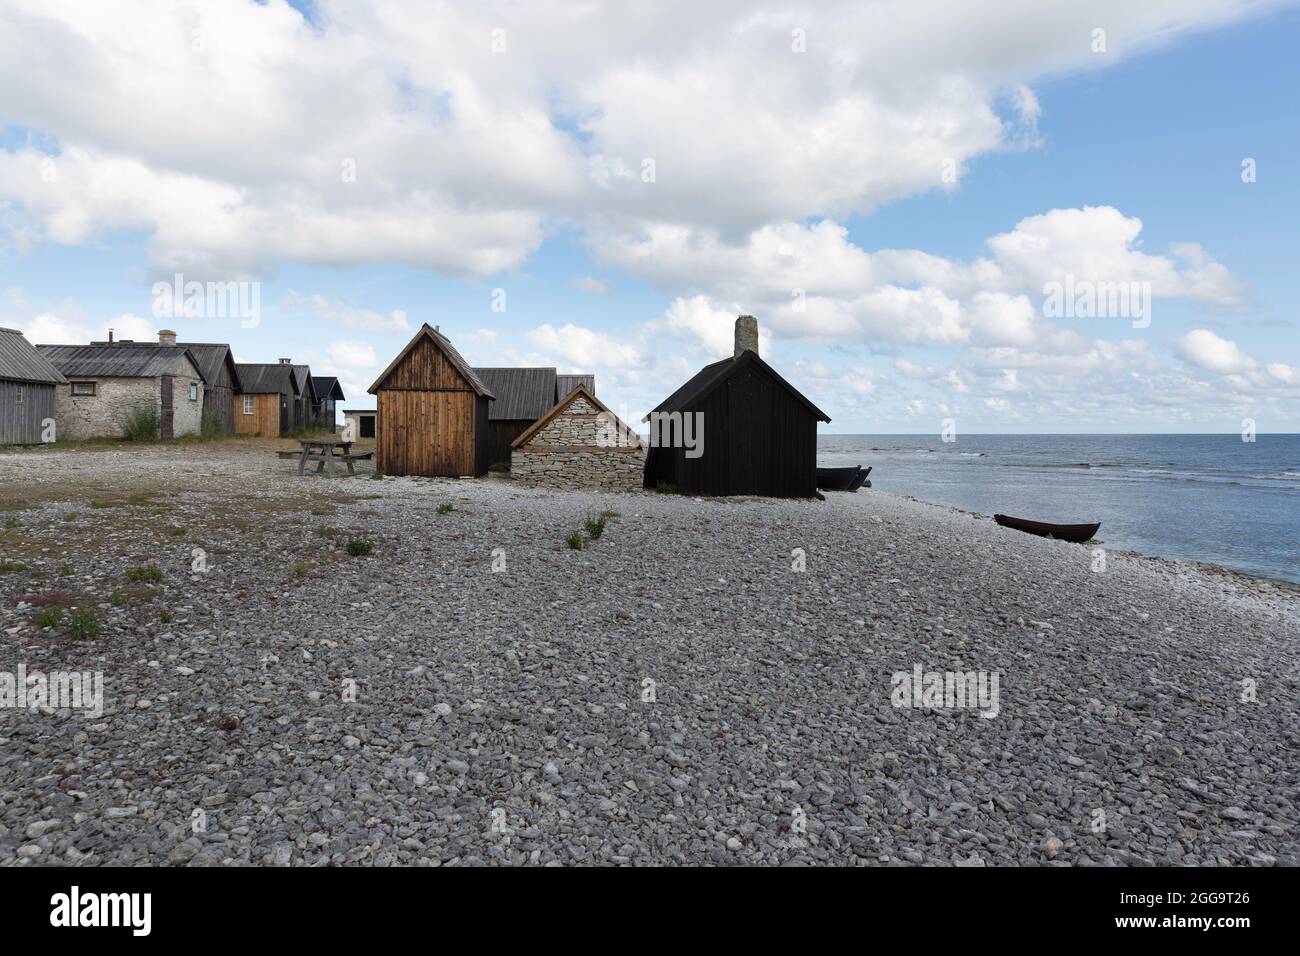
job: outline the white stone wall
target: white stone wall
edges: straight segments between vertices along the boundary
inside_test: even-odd
[[[609,429],[596,416],[600,410],[580,396],[533,436],[524,446],[512,452],[511,473],[513,478],[532,484],[568,488],[596,488],[608,490],[633,490],[641,487],[644,464],[644,449],[636,433],[623,432],[623,447],[595,447],[609,444]]]
[[[161,416],[161,382],[160,378],[86,377],[72,377],[68,381],[94,381],[97,392],[92,396],[72,396],[71,384],[55,386],[55,414],[59,438],[71,440],[122,436],[124,423],[136,408],[151,408]],[[173,371],[173,436],[177,437],[199,431],[201,427],[203,384],[198,372],[190,362],[180,358]],[[190,383],[198,384],[198,402],[191,402],[188,397]]]

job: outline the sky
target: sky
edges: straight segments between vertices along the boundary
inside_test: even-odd
[[[165,326],[185,341],[230,342],[239,361],[290,359],[341,379],[348,408],[374,407],[366,389],[424,322],[439,327],[476,366],[542,365],[595,374],[598,394],[628,421],[637,420],[703,365],[731,354],[734,317],[757,316],[763,357],[830,416],[832,433],[1238,432],[1249,418],[1260,432],[1300,432],[1300,337],[1296,311],[1300,133],[1292,97],[1300,85],[1300,7],[1293,3],[1220,0],[1035,0],[764,3],[479,2],[178,0],[174,2],[0,0],[0,322],[40,344],[153,338]],[[170,312],[174,286],[207,297]]]

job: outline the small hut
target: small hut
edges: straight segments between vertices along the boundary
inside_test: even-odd
[[[312,375],[311,380],[316,400],[313,410],[315,426],[321,430],[333,433],[337,429],[336,414],[337,402],[344,400],[345,395],[336,377]]]
[[[292,365],[298,389],[298,393],[293,406],[293,429],[314,429],[316,424],[315,413],[317,398],[313,385],[309,366],[305,365]]]
[[[198,366],[205,380],[202,414],[204,418],[210,420],[220,432],[228,434],[235,432],[235,396],[240,387],[237,369],[230,347],[226,344],[194,343],[179,343],[180,347],[188,349]],[[160,332],[160,345],[174,344],[175,334],[171,333],[171,343],[165,337],[166,333]]]
[[[242,391],[236,397],[235,429],[237,433],[275,438],[285,435],[293,428],[293,410],[299,396],[298,381],[289,360],[283,359],[277,364],[238,364],[237,369]]]
[[[373,409],[343,409],[345,432],[350,425],[352,440],[374,440],[377,436],[377,412]]]
[[[705,495],[757,495],[775,497],[815,497],[817,423],[831,420],[758,356],[757,321],[749,315],[736,319],[734,356],[706,366],[643,419],[650,422],[650,447],[645,461],[644,486],[655,487],[661,482],[673,484],[678,492]]]
[[[489,466],[488,455],[489,404],[496,396],[441,333],[426,323],[367,391],[377,396],[377,431],[375,463],[378,470],[388,475],[471,476],[484,474]]]
[[[55,389],[68,383],[63,375],[16,330],[0,327],[0,445],[41,443],[46,437],[44,423],[48,420],[55,420]]]
[[[592,487],[608,490],[632,490],[642,484],[644,447],[639,436],[619,419],[583,385],[579,384],[512,443],[511,474],[516,479],[535,484],[569,488]]]

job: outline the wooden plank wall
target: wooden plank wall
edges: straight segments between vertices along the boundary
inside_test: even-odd
[[[480,462],[486,457],[486,399],[480,399],[442,352],[430,340],[422,339],[391,374],[377,393],[376,467],[387,475],[460,476],[481,474],[487,465]]]
[[[244,397],[241,393],[234,396],[234,431],[239,434],[260,435],[264,437],[280,437],[280,405],[281,395],[277,393],[253,394],[253,415],[243,414]]]
[[[221,431],[225,433],[237,432],[234,403],[236,400],[231,388],[224,386],[206,386],[204,390],[204,414],[216,420]],[[242,397],[240,395],[238,413],[242,418]]]
[[[54,418],[54,386],[6,381],[0,381],[0,444],[36,444],[42,441],[42,421],[47,418]],[[24,400],[22,404],[15,404],[16,391],[20,386],[23,390]]]

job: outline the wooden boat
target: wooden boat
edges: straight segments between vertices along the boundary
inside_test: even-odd
[[[858,466],[849,467],[836,467],[828,468],[818,467],[816,484],[819,489],[838,491],[848,491],[855,490],[852,486],[862,469]]]
[[[1089,524],[1056,524],[1036,521],[999,514],[995,514],[994,519],[998,525],[1040,536],[1077,543],[1082,543],[1092,539],[1100,528],[1100,522]]]
[[[861,470],[848,489],[849,491],[854,492],[864,486],[869,488],[871,485],[867,478],[873,468],[870,466]]]

